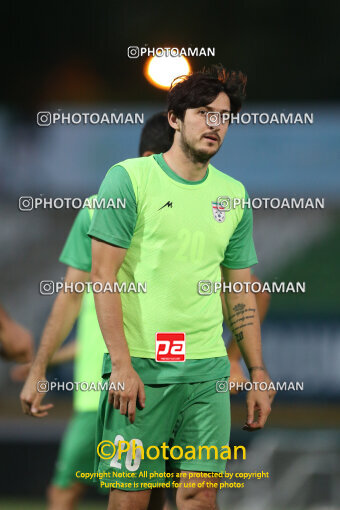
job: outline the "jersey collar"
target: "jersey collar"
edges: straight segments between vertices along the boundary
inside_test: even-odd
[[[167,175],[174,180],[183,184],[190,185],[197,185],[202,183],[207,179],[209,172],[209,165],[208,167],[205,175],[203,179],[196,181],[187,180],[181,177],[171,169],[164,159],[163,153],[159,153],[161,154],[154,154],[153,157],[158,164]]]

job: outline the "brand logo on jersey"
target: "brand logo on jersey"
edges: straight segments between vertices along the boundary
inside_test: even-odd
[[[218,202],[212,202],[212,209],[214,218],[216,221],[221,223],[225,221],[225,209],[223,205],[222,205]]]
[[[173,203],[169,201],[167,202],[160,208],[157,210],[160,210],[167,206],[168,207],[172,208],[173,207]]]
[[[185,333],[172,332],[156,332],[156,361],[161,362],[185,362]]]

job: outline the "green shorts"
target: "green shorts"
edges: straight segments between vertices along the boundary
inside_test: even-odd
[[[108,401],[108,391],[102,391],[98,412],[96,444],[104,445],[100,456],[96,452],[96,469],[101,487],[132,491],[136,491],[159,486],[169,481],[168,476],[164,476],[164,472],[176,469],[191,471],[224,472],[226,465],[226,454],[230,432],[230,407],[229,392],[223,390],[227,386],[228,376],[218,381],[214,380],[204,382],[154,385],[145,385],[146,400],[144,410],[137,409],[135,421],[132,425],[126,416],[122,416]],[[118,452],[120,443],[121,448],[120,459]]]
[[[64,434],[59,452],[52,484],[61,488],[68,488],[75,482],[85,483],[89,485],[94,485],[91,481],[82,477],[76,476],[76,472],[87,473],[93,473],[94,469],[95,455],[95,440],[97,411],[89,412],[78,412],[74,414]]]

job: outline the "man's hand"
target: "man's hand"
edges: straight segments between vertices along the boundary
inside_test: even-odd
[[[128,416],[130,422],[134,424],[137,399],[141,408],[145,408],[145,396],[144,385],[137,373],[133,368],[131,364],[129,364],[122,367],[113,367],[110,378],[110,386],[108,400],[109,403],[113,404],[115,409],[120,409],[120,414]],[[124,384],[124,390],[119,389],[118,383]],[[117,388],[115,391],[113,387]]]
[[[268,392],[270,404],[272,404],[273,401],[277,392],[275,389],[269,389]],[[268,373],[266,371],[265,374],[265,380],[268,386],[269,386],[269,384],[273,382],[270,377]]]
[[[25,383],[20,395],[20,399],[23,412],[28,415],[39,418],[42,418],[48,415],[48,410],[55,406],[51,404],[42,405],[41,403],[46,393],[44,390],[44,381],[47,383],[45,374],[42,372],[36,372],[33,366]]]
[[[247,421],[242,429],[251,432],[263,428],[271,411],[271,402],[268,390],[263,390],[252,388],[247,395]],[[267,382],[270,378],[266,371],[262,368],[258,368],[254,369],[250,369],[251,377],[251,382]]]
[[[245,375],[244,373],[240,362],[235,360],[230,359],[230,375],[229,384],[234,382],[235,386],[233,385],[230,391],[230,394],[236,394],[240,391],[237,387],[238,384],[244,384],[249,381],[248,380]]]

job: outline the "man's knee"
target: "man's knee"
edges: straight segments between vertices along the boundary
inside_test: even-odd
[[[108,510],[147,510],[150,498],[151,491],[131,491],[131,492],[115,489],[110,491]]]
[[[216,501],[216,491],[208,488],[203,488],[201,489],[197,489],[193,491],[177,491],[176,503],[178,507],[178,510],[217,510]]]

